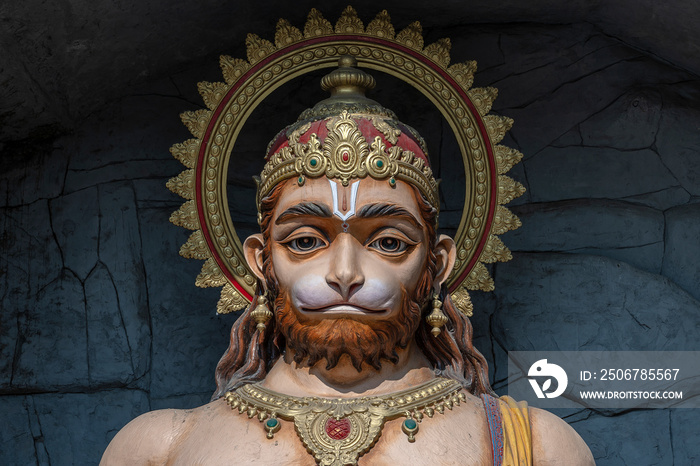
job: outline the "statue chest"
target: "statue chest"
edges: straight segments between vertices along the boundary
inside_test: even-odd
[[[293,422],[282,420],[272,439],[268,438],[265,423],[229,412],[192,426],[178,443],[170,464],[198,464],[205,465],[236,464],[284,464],[307,465],[324,464],[328,465],[355,464],[362,465],[429,464],[492,465],[489,434],[480,409],[467,403],[450,411],[424,419],[419,425],[413,442],[409,442],[407,434],[403,428],[403,418],[387,421],[372,446],[353,461],[352,456],[343,456],[341,448],[353,439],[352,425],[344,422],[324,423],[324,437],[327,443],[322,449],[329,454],[314,455],[307,450]]]

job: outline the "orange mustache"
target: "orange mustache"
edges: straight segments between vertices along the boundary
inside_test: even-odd
[[[390,318],[364,323],[346,317],[338,318],[327,318],[310,324],[300,322],[286,291],[281,289],[275,303],[275,312],[277,328],[286,341],[286,346],[294,352],[294,361],[298,364],[306,363],[310,368],[325,359],[327,370],[336,366],[343,354],[348,355],[354,368],[360,372],[364,363],[379,371],[383,359],[394,364],[398,362],[396,348],[405,348],[413,337],[420,323],[421,313],[420,305],[409,298],[407,292],[402,288],[402,304],[400,313]]]

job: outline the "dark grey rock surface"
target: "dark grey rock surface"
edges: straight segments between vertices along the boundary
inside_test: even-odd
[[[658,465],[689,465],[694,463],[680,460],[687,453],[695,454],[696,447],[677,453],[677,446],[670,432],[673,427],[681,427],[671,421],[671,416],[684,410],[653,410],[651,411],[633,411],[620,416],[608,417],[595,415],[571,424],[587,443],[594,453],[596,464],[606,464],[617,465],[621,464]]]
[[[700,262],[698,258],[700,254],[700,204],[685,205],[671,209],[666,212],[666,246],[662,272],[693,296],[700,300]]]
[[[569,199],[588,198],[618,199],[658,191],[677,184],[677,180],[664,165],[656,153],[649,149],[625,151],[610,148],[571,146],[563,148],[553,147],[547,148],[524,162],[527,171],[532,201],[537,202],[546,202]]]
[[[695,299],[667,278],[639,270],[625,263],[598,256],[566,254],[518,254],[510,264],[499,264],[496,273],[497,296],[498,304],[491,319],[492,333],[498,343],[509,350],[531,351],[536,349],[546,351],[602,350],[619,351],[641,351],[651,348],[680,351],[700,349],[697,336],[700,331],[700,302]]]
[[[579,200],[529,204],[515,207],[511,210],[521,219],[523,227],[503,235],[503,239],[512,251],[535,252],[555,251],[598,255],[622,260],[644,270],[656,273],[660,272],[664,249],[664,217],[662,212],[651,208],[619,201],[585,199]]]
[[[84,116],[98,111],[109,102],[124,95],[124,89],[174,74],[222,51],[243,55],[242,38],[249,32],[270,36],[279,17],[301,25],[312,6],[318,8],[333,22],[340,14],[346,3],[320,3],[307,0],[288,2],[267,1],[263,3],[211,1],[204,5],[178,0],[166,3],[153,0],[129,4],[74,2],[67,4],[52,0],[31,0],[23,2],[5,2],[0,9],[4,26],[0,31],[0,141],[49,136],[66,128],[77,128]],[[519,71],[534,70],[545,77],[548,70],[534,67],[540,57],[551,63],[554,54],[607,67],[610,63],[581,53],[581,49],[598,46],[610,37],[630,46],[627,50],[662,58],[674,66],[697,74],[700,70],[696,58],[700,52],[700,39],[695,22],[700,14],[700,7],[693,0],[670,0],[660,4],[651,0],[610,0],[605,2],[545,0],[495,2],[486,0],[441,2],[439,7],[429,3],[387,0],[381,4],[368,0],[356,0],[353,4],[366,24],[382,9],[388,9],[398,30],[419,18],[427,30],[439,31],[460,25],[538,23],[576,28],[578,24],[591,25],[602,32],[599,40],[577,42],[578,34],[571,34],[563,44],[559,36],[530,31],[515,36],[476,38],[485,51],[515,65]],[[608,46],[611,56],[625,55]],[[560,68],[558,74],[565,76],[567,68]]]

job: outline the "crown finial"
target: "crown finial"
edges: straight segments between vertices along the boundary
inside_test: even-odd
[[[354,97],[359,100],[363,100],[365,96],[366,91],[373,89],[376,85],[376,81],[372,76],[357,68],[357,61],[355,57],[351,55],[342,55],[338,61],[338,68],[322,78],[321,83],[322,89],[331,93],[331,97],[339,97],[350,98]]]
[[[390,110],[385,108],[375,101],[366,96],[366,92],[374,88],[376,84],[375,78],[357,67],[358,61],[353,55],[342,55],[338,61],[338,67],[321,79],[321,88],[331,93],[329,97],[317,103],[314,107],[303,112],[297,121],[301,122],[311,120],[316,120],[338,115],[344,110],[354,114],[360,113],[376,115],[396,120],[396,115]]]

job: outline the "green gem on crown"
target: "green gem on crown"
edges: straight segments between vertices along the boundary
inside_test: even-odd
[[[266,426],[269,428],[275,428],[279,423],[280,422],[276,419],[272,418],[266,421]]]
[[[417,425],[415,420],[411,419],[407,419],[405,420],[404,421],[404,425],[406,429],[411,430],[415,429]]]
[[[376,165],[378,168],[382,168],[384,164],[383,165],[383,161],[379,160],[377,160]]]
[[[311,159],[310,162],[309,162],[312,167],[315,167],[317,165],[318,161],[315,159]]]

